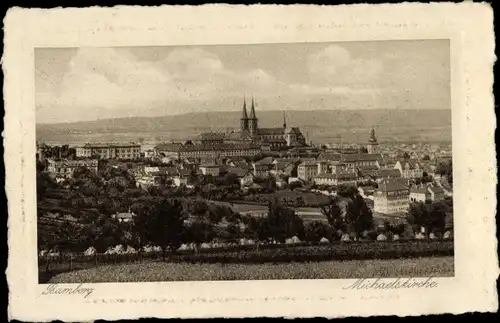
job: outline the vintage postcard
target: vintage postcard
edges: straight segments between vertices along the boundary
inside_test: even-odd
[[[58,9],[10,9],[5,17],[4,70],[6,191],[8,200],[8,246],[9,318],[27,321],[79,321],[100,319],[246,317],[333,317],[484,312],[497,310],[496,203],[495,116],[492,90],[494,55],[493,12],[485,4],[405,4],[390,5],[292,6],[263,5],[241,6],[224,5]]]

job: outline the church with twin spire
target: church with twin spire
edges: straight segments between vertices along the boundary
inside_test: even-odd
[[[306,140],[301,131],[298,127],[291,127],[287,125],[285,112],[283,112],[283,127],[264,128],[259,126],[259,120],[256,114],[256,107],[255,100],[252,96],[250,108],[250,112],[248,114],[246,98],[243,99],[242,114],[240,121],[239,131],[233,131],[222,134],[204,134],[206,139],[205,144],[211,144],[209,138],[216,138],[221,142],[238,144],[243,143],[249,143],[261,145],[267,145],[273,150],[278,150],[296,147],[302,147],[307,146]]]
[[[289,147],[301,147],[306,146],[306,142],[305,138],[298,127],[291,127],[287,125],[285,112],[283,112],[283,126],[281,127],[265,128],[259,127],[259,120],[256,114],[254,97],[252,97],[249,115],[247,111],[247,107],[246,98],[244,98],[242,109],[242,116],[240,120],[240,132],[234,132],[228,136],[234,138],[238,137],[258,143],[269,144],[272,149],[281,149]]]

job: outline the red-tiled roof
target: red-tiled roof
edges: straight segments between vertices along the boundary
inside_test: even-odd
[[[356,179],[357,177],[358,176],[354,173],[350,172],[341,172],[337,174],[329,173],[321,173],[313,177],[317,178],[321,178],[338,179]]]
[[[133,142],[130,142],[126,143],[87,143],[83,145],[83,148],[106,148],[111,147],[109,148],[126,147],[140,147],[140,144],[138,144]]]
[[[205,132],[207,133],[202,133],[198,136],[202,140],[209,140],[207,141],[214,140],[224,140],[225,136],[225,134],[223,133],[211,132]]]
[[[420,187],[412,187],[410,191],[410,193],[421,194],[427,194],[428,192],[427,188],[426,187],[422,187],[418,186]]]
[[[303,162],[298,165],[301,166],[317,166],[318,162],[317,164],[317,161],[303,161]]]
[[[331,161],[340,161],[342,157],[342,155],[337,153],[331,153],[325,152],[320,154],[319,159]]]
[[[379,182],[378,190],[384,192],[390,192],[404,190],[408,190],[408,186],[404,185],[401,181],[393,179],[389,179],[387,180],[383,180],[380,184]]]
[[[444,193],[444,191],[441,187],[437,186],[430,186],[429,189],[435,194]]]
[[[266,165],[268,164],[272,164],[274,159],[272,158],[274,157],[265,157],[261,159],[260,160],[255,162],[255,164],[263,165],[266,164]]]
[[[183,147],[183,144],[181,143],[163,143],[156,146],[155,149],[159,151],[175,151],[175,152],[179,151],[179,149]]]
[[[228,167],[227,170],[228,173],[236,174],[238,177],[242,177],[249,173],[251,174],[251,172],[249,170],[237,167]]]
[[[376,161],[380,158],[380,154],[343,154],[341,158],[341,160],[347,162],[366,161]]]

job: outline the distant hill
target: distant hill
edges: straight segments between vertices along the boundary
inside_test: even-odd
[[[379,142],[451,142],[451,110],[387,110],[286,111],[287,124],[300,127],[309,140],[317,144],[338,142],[338,134],[342,137],[342,142],[365,142],[368,138],[371,127],[375,128]],[[60,143],[79,144],[84,142],[111,141],[136,141],[142,138],[145,143],[152,143],[163,141],[178,141],[192,138],[201,132],[214,131],[224,131],[239,128],[240,112],[208,112],[159,117],[135,117],[70,123],[48,124],[37,124],[37,140],[49,143]],[[258,111],[259,126],[266,127],[281,126],[283,122],[283,111]]]

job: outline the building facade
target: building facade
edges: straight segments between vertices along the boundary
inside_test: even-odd
[[[357,177],[355,173],[349,172],[340,172],[335,174],[331,173],[320,173],[312,178],[314,183],[318,185],[354,185],[354,187],[357,183]]]
[[[97,173],[98,169],[98,160],[48,160],[47,170],[50,174],[66,177],[71,177],[74,171],[78,168],[86,168]]]
[[[304,181],[308,181],[313,179],[318,173],[318,163],[316,162],[309,161],[305,161],[298,165],[297,170],[297,177],[302,180]]]
[[[407,160],[398,160],[395,165],[394,168],[399,170],[404,178],[412,179],[421,178],[423,177],[423,170],[418,161],[411,159]]]
[[[259,146],[251,143],[242,143],[238,144],[226,143],[221,144],[180,144],[182,145],[174,144],[162,144],[157,146],[156,149],[159,155],[166,156],[175,159],[213,159],[223,157],[249,157],[258,155],[262,152]]]
[[[419,202],[425,203],[426,201],[430,200],[430,195],[426,186],[415,186],[411,188],[409,196],[410,202],[414,203]]]
[[[96,157],[103,159],[135,159],[140,158],[141,154],[141,145],[134,143],[88,143],[80,147],[76,147],[76,156],[85,158]]]
[[[198,167],[203,175],[219,176],[220,172],[220,167],[219,165],[211,164],[203,164]]]
[[[388,179],[383,181],[378,184],[378,189],[374,193],[374,212],[385,214],[403,213],[407,211],[409,207],[409,188],[401,180],[393,179]]]

